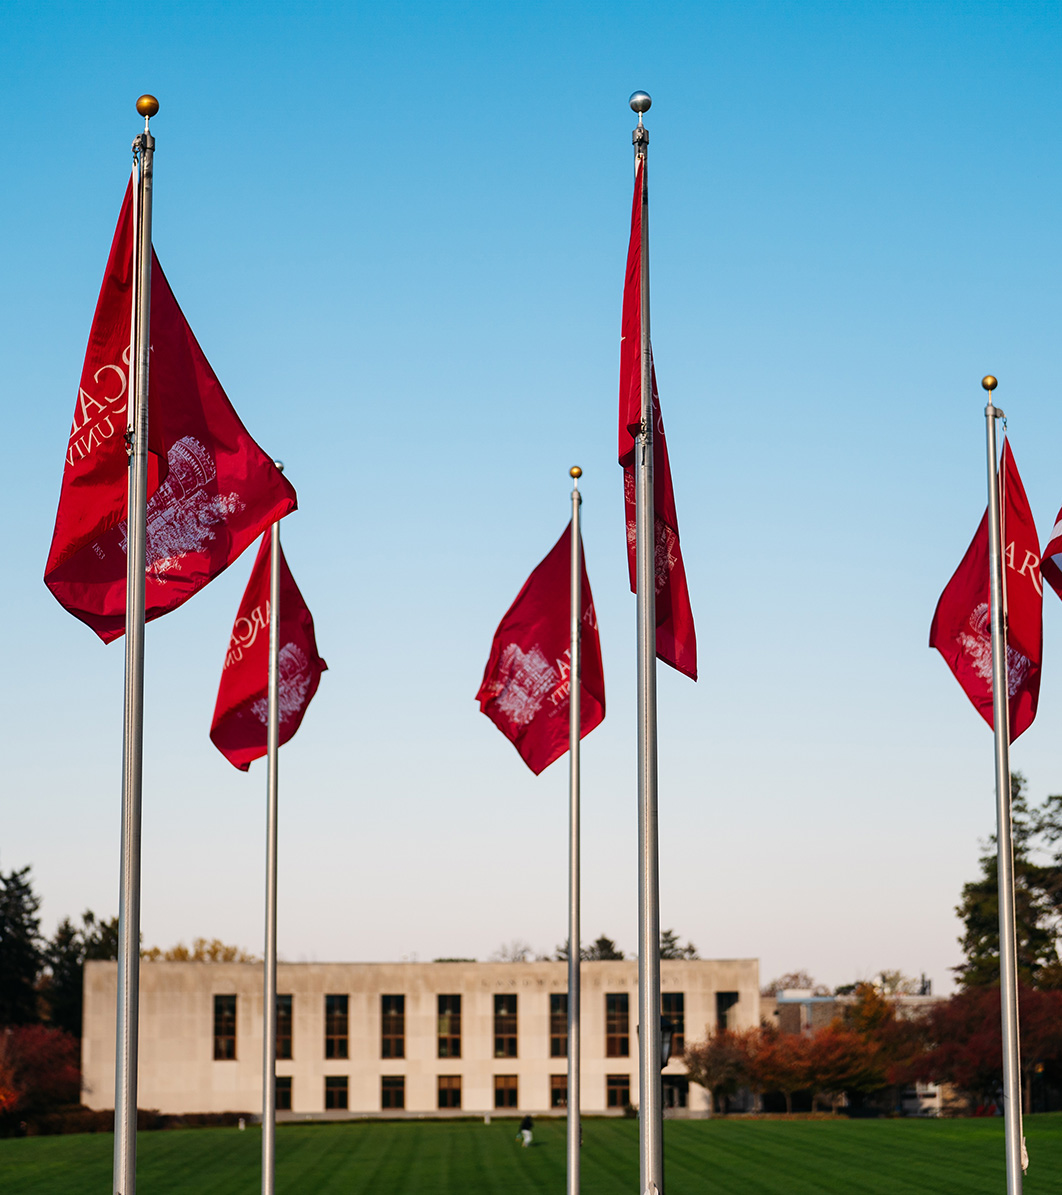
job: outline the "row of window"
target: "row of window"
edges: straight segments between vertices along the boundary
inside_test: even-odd
[[[437,995],[437,1058],[458,1058],[462,1057],[461,994]],[[629,997],[627,993],[610,993],[605,995],[605,1055],[609,1057],[630,1057]],[[325,1028],[324,1055],[328,1060],[349,1058],[349,999],[347,995],[325,995]],[[381,995],[381,1059],[405,1058],[405,995]],[[493,1014],[493,1057],[498,1058],[517,1058],[517,994],[495,994]],[[214,1058],[219,1061],[236,1059],[236,995],[215,995],[214,1000]],[[568,1056],[567,993],[550,994],[550,1057]],[[293,996],[277,996],[277,1059],[293,1059]],[[681,1055],[684,1048],[684,993],[662,993],[662,1012],[673,1025],[672,1055]],[[727,1028],[727,1012],[738,1000],[737,992],[716,993],[718,1027]]]
[[[437,1109],[460,1109],[462,1105],[462,1078],[458,1075],[438,1075],[437,1080]],[[381,1076],[380,1110],[401,1110],[405,1108],[405,1076]],[[514,1109],[518,1107],[518,1075],[494,1075],[494,1108],[499,1109]],[[325,1110],[347,1110],[349,1105],[349,1080],[347,1076],[325,1076]],[[624,1108],[630,1103],[630,1076],[625,1074],[606,1075],[606,1095],[608,1108]],[[567,1074],[550,1075],[550,1108],[564,1108],[567,1104]],[[276,1081],[276,1105],[278,1110],[292,1110],[292,1080],[290,1076],[277,1076]]]

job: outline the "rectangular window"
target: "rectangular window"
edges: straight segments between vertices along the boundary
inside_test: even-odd
[[[215,1060],[236,1060],[236,995],[214,995],[214,1037],[213,1056]]]
[[[671,1022],[672,1032],[671,1058],[681,1058],[684,1051],[684,993],[662,993],[661,1000],[661,1014]]]
[[[689,1080],[687,1076],[669,1075],[663,1077],[662,1082],[663,1108],[667,1109],[686,1108],[688,1103]]]
[[[325,1057],[329,1059],[348,1059],[348,995],[325,995]]]
[[[629,1026],[628,997],[627,993],[606,994],[606,1057],[629,1057]]]
[[[293,1056],[293,995],[277,995],[276,1048],[276,1058],[290,1060]]]
[[[550,994],[550,1057],[567,1057],[568,1051],[568,1027],[567,1023],[568,1009],[568,993]]]
[[[608,1108],[626,1108],[630,1103],[630,1080],[629,1075],[608,1074],[606,1078],[607,1104]]]
[[[405,1109],[405,1097],[404,1076],[396,1076],[386,1075],[381,1077],[381,1109],[386,1110],[394,1110]]]
[[[348,1076],[325,1076],[325,1110],[348,1109]]]
[[[461,1109],[461,1076],[438,1075],[438,1099],[437,1108],[442,1109]]]
[[[566,1108],[568,1091],[567,1074],[559,1074],[550,1075],[550,1108]]]
[[[494,1075],[494,1109],[516,1108],[518,1104],[518,1080],[516,1075]]]
[[[385,1059],[393,1058],[398,1059],[404,1058],[404,995],[381,995],[381,1057]]]
[[[455,994],[437,996],[438,1018],[438,1058],[461,1058],[461,995]],[[460,1099],[460,1089],[458,1085],[458,1099]]]
[[[276,1107],[277,1111],[290,1111],[292,1106],[292,1080],[291,1076],[277,1076],[275,1089]]]
[[[725,1030],[733,1027],[729,1013],[731,1008],[738,1003],[740,993],[732,991],[721,991],[716,993],[716,1024],[717,1030]]]
[[[517,1058],[517,996],[513,994],[494,995],[494,1058]]]

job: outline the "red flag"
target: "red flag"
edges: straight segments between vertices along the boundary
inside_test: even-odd
[[[1004,595],[1006,615],[1010,741],[1014,740],[1032,724],[1037,709],[1042,655],[1042,587],[1038,539],[1031,510],[1008,443],[1004,440],[1002,459],[1001,514],[1004,551]],[[988,516],[987,510],[959,566],[940,597],[930,631],[930,645],[940,651],[969,698],[989,725],[993,725]]]
[[[296,493],[244,428],[194,337],[153,252],[152,261],[149,409],[150,464],[147,515],[146,619],[151,620],[176,608],[232,563],[266,527],[296,508]],[[126,434],[133,263],[133,198],[131,185],[125,196],[91,330],[75,411],[45,582],[58,601],[108,643],[125,631],[127,465]]]
[[[679,539],[678,525],[669,462],[655,374],[650,353],[652,395],[655,528],[656,625],[656,649],[658,657],[695,681],[697,677],[696,636]],[[635,439],[641,425],[641,237],[644,178],[644,161],[639,158],[637,165],[622,314],[619,410],[619,463],[623,466],[629,575],[632,592],[637,592],[636,560]]]
[[[271,532],[266,531],[237,615],[225,661],[210,733],[211,740],[235,767],[247,771],[251,762],[267,753]],[[318,653],[312,616],[280,550],[279,662],[278,676],[280,744],[286,743],[298,729],[327,665]]]
[[[1043,580],[1047,581],[1062,599],[1062,510],[1060,510],[1047,545],[1043,550],[1041,564],[1041,573]]]
[[[477,698],[481,709],[511,741],[528,767],[537,775],[569,749],[571,528],[570,524],[550,552],[534,570],[497,628]],[[604,719],[605,709],[603,671],[595,608],[580,544],[582,604],[580,738],[584,737]]]

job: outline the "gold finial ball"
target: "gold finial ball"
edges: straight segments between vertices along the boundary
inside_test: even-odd
[[[145,94],[140,96],[136,102],[136,109],[139,114],[147,118],[155,116],[159,109],[159,101],[153,95]]]
[[[579,479],[582,475],[582,469],[578,466],[573,466],[570,470],[570,476],[574,479]]]
[[[998,385],[997,379],[991,375],[987,375],[982,380],[982,388],[989,392],[993,391]]]

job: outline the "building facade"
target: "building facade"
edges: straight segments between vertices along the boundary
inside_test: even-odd
[[[562,1115],[567,1105],[567,964],[563,962],[507,963],[440,962],[375,964],[303,963],[278,965],[277,1103],[281,1119],[509,1114]],[[253,1113],[261,1108],[263,981],[261,964],[144,961],[140,977],[139,1106],[170,1114],[230,1111]],[[760,1023],[757,959],[662,961],[663,1011],[674,1027],[673,1055],[663,1074],[665,1104],[674,1115],[705,1114],[707,1094],[688,1082],[681,1059],[684,1042],[699,1040],[715,1027],[746,1028]],[[637,962],[615,961],[582,964],[582,1110],[588,1114],[619,1115],[638,1100],[637,1039]],[[82,1046],[83,1101],[91,1108],[113,1108],[117,963],[105,961],[86,962]]]

